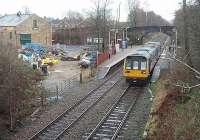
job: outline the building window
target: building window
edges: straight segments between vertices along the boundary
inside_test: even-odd
[[[10,33],[9,36],[10,34],[10,39],[12,39],[12,32],[10,32]]]
[[[33,20],[33,28],[36,29],[38,28],[38,25],[37,20]]]

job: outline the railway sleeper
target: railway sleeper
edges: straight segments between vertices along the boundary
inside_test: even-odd
[[[45,136],[39,136],[38,138],[41,140],[48,140],[46,139],[50,140],[50,138]],[[53,139],[52,137],[51,139]]]
[[[99,130],[101,133],[101,130],[104,134],[104,132],[113,133],[115,131],[111,129],[101,129]]]
[[[106,126],[104,125],[100,127],[103,129],[107,129],[105,128],[113,129],[117,129],[117,127],[113,126]]]
[[[103,138],[111,138],[112,136],[113,135],[105,134],[98,133],[94,135],[101,137],[100,138],[102,139]]]
[[[105,122],[113,122],[120,123],[121,121],[122,120],[117,120],[111,119],[113,120],[109,119]]]

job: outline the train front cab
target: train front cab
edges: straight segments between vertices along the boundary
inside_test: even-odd
[[[128,82],[130,84],[144,85],[148,83],[149,79],[149,75],[150,75],[149,71],[148,60],[143,56],[129,56],[125,59],[124,64],[124,70],[123,74],[126,80],[126,82]]]

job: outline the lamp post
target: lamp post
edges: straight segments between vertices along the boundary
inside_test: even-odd
[[[176,56],[177,46],[178,48],[177,44],[178,38],[177,40],[178,35],[177,28],[175,33],[176,35],[175,47],[174,56]]]
[[[126,41],[128,38],[128,29],[131,27],[126,27]]]
[[[125,39],[125,30],[123,30],[123,42]]]
[[[148,17],[147,19],[148,15],[147,11],[145,12],[146,14],[146,25],[147,27]]]
[[[109,49],[111,45],[111,31],[109,31]]]
[[[65,44],[65,28],[63,26],[63,44]]]
[[[116,45],[116,41],[117,37],[118,29],[110,29],[109,34],[109,45],[111,45],[111,32],[114,32],[114,45]]]
[[[115,29],[115,46],[117,43],[117,37],[118,29]]]

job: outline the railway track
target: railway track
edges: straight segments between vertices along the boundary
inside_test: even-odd
[[[129,114],[135,105],[138,98],[140,94],[141,90],[142,89],[136,89],[132,87],[127,87],[121,96],[115,103],[108,112],[103,118],[92,132],[83,136],[82,138],[85,140],[101,140],[103,139],[108,140],[112,140],[116,139],[120,131],[123,127],[124,123],[125,123],[127,118],[128,118]]]
[[[66,110],[54,120],[30,138],[29,140],[56,140],[60,138],[63,134],[67,132],[67,130],[73,127],[73,125],[77,123],[90,109],[102,99],[104,95],[110,91],[116,84],[118,82],[121,80],[121,77],[119,73],[121,72],[121,69],[120,69],[115,72],[115,73],[105,80],[106,81],[98,86],[98,87],[91,91],[83,98],[74,105],[68,109]]]

